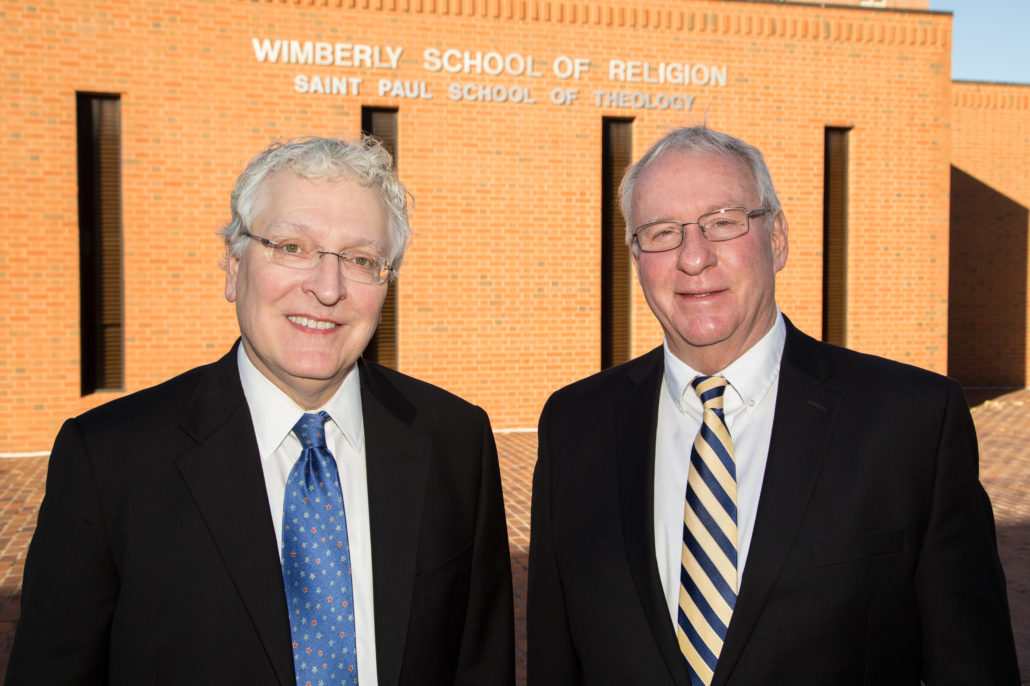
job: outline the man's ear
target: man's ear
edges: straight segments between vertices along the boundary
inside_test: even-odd
[[[776,215],[773,220],[773,224],[771,232],[771,242],[774,270],[778,272],[783,269],[787,261],[788,253],[788,225],[784,214],[781,209]]]
[[[225,255],[225,269],[226,273],[225,290],[225,297],[228,302],[235,302],[237,291],[237,281],[240,259],[235,256],[232,250],[230,239],[227,237],[225,241],[226,254]]]

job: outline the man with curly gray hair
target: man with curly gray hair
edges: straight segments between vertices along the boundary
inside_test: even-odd
[[[241,340],[221,360],[69,420],[57,436],[50,463],[47,492],[26,564],[21,616],[6,683],[333,684],[514,684],[514,652],[511,574],[497,456],[487,414],[448,392],[360,358],[376,329],[389,281],[395,278],[408,242],[408,195],[381,143],[367,136],[356,142],[313,137],[273,145],[255,157],[237,181],[225,230],[225,297],[236,306]]]

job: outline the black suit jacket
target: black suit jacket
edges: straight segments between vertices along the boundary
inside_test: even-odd
[[[975,431],[960,387],[951,380],[922,370],[819,343],[788,325],[771,439],[754,532],[738,598],[712,684],[719,685],[911,685],[1020,684],[990,502],[979,483]],[[528,607],[528,673],[530,686],[592,685],[690,686],[659,578],[654,547],[653,494],[657,407],[664,371],[662,348],[560,390],[545,405],[539,428],[539,459],[534,476]]]
[[[253,686],[294,684],[291,638],[275,536],[250,413],[240,384],[235,349],[216,363],[193,370],[161,385],[112,402],[67,422],[59,433],[50,460],[46,492],[26,564],[19,623],[8,671],[7,686],[53,684],[225,684]],[[496,449],[485,412],[435,387],[364,361],[359,363],[366,448],[378,674],[380,686],[411,684],[514,684],[512,593],[509,556]]]

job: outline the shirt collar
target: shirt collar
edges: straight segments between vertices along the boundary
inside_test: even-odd
[[[727,392],[727,410],[743,407],[750,413],[773,386],[778,377],[786,333],[786,329],[782,314],[778,309],[774,326],[753,346],[724,369],[714,375],[726,377],[729,384]],[[699,415],[702,410],[701,402],[689,383],[697,376],[701,374],[674,355],[667,341],[663,342],[665,370],[665,386],[681,411],[690,410]]]
[[[238,346],[237,360],[242,386],[251,412],[260,456],[262,461],[279,447],[305,411],[252,364],[242,344]],[[356,364],[351,367],[337,391],[322,407],[312,411],[326,410],[354,451],[362,455],[364,448],[364,433],[361,408],[360,381]]]

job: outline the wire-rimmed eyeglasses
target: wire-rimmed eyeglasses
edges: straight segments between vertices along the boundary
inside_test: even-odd
[[[681,222],[665,219],[644,224],[636,228],[632,235],[641,252],[662,252],[676,249],[681,245],[686,226],[697,224],[706,240],[715,242],[728,241],[748,233],[750,218],[768,213],[770,210],[763,208],[751,210],[741,207],[731,207],[717,210],[703,214],[694,222]]]
[[[314,269],[325,255],[332,255],[338,257],[341,270],[344,277],[355,282],[369,284],[381,284],[388,279],[393,267],[387,259],[376,254],[359,250],[345,250],[338,252],[324,250],[305,238],[278,238],[274,241],[245,231],[244,235],[259,242],[270,249],[271,260],[275,263],[290,268],[308,270]]]

